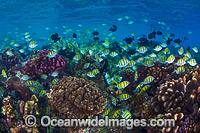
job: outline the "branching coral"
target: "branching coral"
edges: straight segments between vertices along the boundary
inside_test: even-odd
[[[169,82],[168,81],[163,84],[159,87],[157,89],[156,94],[152,100],[152,104],[151,105],[154,109],[154,111],[158,114],[165,114],[165,118],[174,118],[176,122],[176,126],[174,128],[170,127],[166,128],[163,128],[163,132],[168,132],[175,131],[173,132],[184,131],[199,132],[199,128],[196,128],[199,126],[200,120],[199,122],[200,114],[199,116],[200,104],[200,74],[199,76],[200,70],[195,68],[195,72],[189,73],[188,73],[182,78],[177,79],[179,80],[173,80]]]
[[[30,114],[35,115],[33,116],[37,116],[39,115],[37,101],[38,103],[38,99],[33,95],[30,101],[24,102],[26,101],[18,101],[18,103],[15,102],[17,101],[13,101],[10,96],[6,97],[3,101],[6,118],[6,123],[11,133],[15,133],[27,131],[25,132],[33,132],[37,133],[39,132],[37,123],[34,127],[31,128],[26,126],[22,119],[24,119]],[[15,109],[19,109],[20,110],[15,110]]]
[[[130,76],[129,80],[131,84],[128,86],[129,90],[132,90],[148,76],[153,76],[155,78],[152,84],[150,85],[152,85],[149,90],[152,94],[154,94],[155,88],[159,86],[167,81],[172,81],[170,80],[174,79],[176,80],[180,78],[178,77],[182,77],[186,74],[189,73],[192,69],[192,68],[185,66],[185,71],[183,73],[177,74],[173,71],[177,69],[177,66],[173,64],[169,65],[170,64],[161,64],[157,62],[156,62],[154,66],[150,67],[148,67],[141,65],[137,68],[138,76],[138,78],[136,79],[134,79],[135,73]],[[131,82],[132,80],[136,80],[136,82]]]
[[[85,80],[81,78],[70,77],[64,76],[62,79],[53,86],[51,86],[51,91],[49,97],[50,103],[54,109],[54,110],[58,112],[59,117],[70,118],[86,118],[89,116],[93,116],[93,115],[101,113],[103,110],[104,105],[106,101],[106,100],[103,96],[101,91],[98,88],[94,87]]]
[[[46,49],[48,50],[43,50],[39,51],[39,56],[29,60],[27,62],[24,66],[22,70],[22,73],[27,75],[31,76],[32,79],[39,77],[43,74],[45,74],[47,75],[55,71],[59,71],[61,70],[65,67],[66,61],[67,60],[64,60],[61,56],[57,54],[52,58],[49,58],[45,56],[52,50],[50,50]]]

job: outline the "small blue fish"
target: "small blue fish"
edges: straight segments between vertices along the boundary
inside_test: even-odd
[[[14,56],[13,52],[10,50],[5,53],[9,56]]]
[[[23,54],[25,51],[24,49],[20,49],[19,52]]]
[[[58,76],[59,72],[56,72],[56,71],[52,73],[51,76],[55,77]]]
[[[45,78],[46,80],[48,76],[44,74],[43,75],[42,73],[41,78],[45,80]]]
[[[31,77],[27,75],[23,75],[22,78],[24,80],[29,80],[30,78]]]
[[[83,69],[87,69],[89,67],[90,63],[85,63],[83,67]]]

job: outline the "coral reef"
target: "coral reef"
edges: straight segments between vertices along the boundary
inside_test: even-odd
[[[185,70],[184,72],[180,74],[177,74],[173,71],[178,68],[177,67],[177,66],[173,64],[172,65],[164,64],[156,63],[155,66],[151,67],[148,68],[147,72],[147,76],[152,75],[154,77],[155,77],[154,83],[158,85],[162,85],[160,84],[167,82],[165,81],[169,81],[173,79],[177,80],[178,78],[182,77],[187,73],[191,71],[193,69],[186,67],[188,66],[185,66]]]
[[[138,78],[136,79],[134,79],[135,73],[131,73],[133,74],[127,80],[131,83],[128,87],[130,91],[134,89],[131,88],[134,88],[148,76],[153,76],[155,78],[149,90],[149,93],[153,93],[154,94],[156,88],[167,81],[176,80],[188,73],[192,70],[193,70],[193,68],[185,66],[185,71],[183,73],[177,74],[173,71],[178,68],[177,67],[177,66],[173,64],[169,65],[170,64],[162,64],[158,62],[156,62],[154,66],[150,67],[147,67],[143,65],[140,65],[137,69],[138,74]],[[130,82],[134,80],[136,80],[136,82]]]
[[[125,79],[130,79],[130,77],[135,73],[130,69],[124,69],[120,71],[119,75]]]
[[[47,49],[46,51],[46,49],[44,50],[39,51],[39,56],[36,56],[36,57],[29,60],[27,62],[24,66],[22,70],[22,73],[27,75],[31,76],[32,79],[39,77],[43,74],[45,74],[47,75],[55,71],[59,71],[63,69],[64,68],[66,63],[67,63],[61,56],[61,55],[56,54],[53,58],[49,58],[45,56],[52,50]]]
[[[18,53],[15,53],[13,48],[8,48],[4,50],[3,53],[0,53],[0,65],[1,63],[0,68],[2,69],[9,70],[9,69],[14,67],[22,62],[23,59],[22,58]],[[6,54],[8,51],[12,51],[13,55],[11,56],[10,56]]]
[[[86,118],[89,116],[93,116],[93,115],[101,113],[103,110],[104,105],[106,101],[106,100],[103,96],[101,91],[98,88],[94,87],[85,80],[81,78],[70,77],[64,76],[61,80],[52,86],[51,87],[51,91],[49,95],[49,100],[52,107],[53,111],[57,111],[59,116],[65,118]]]
[[[75,64],[74,71],[76,71],[80,70],[84,72],[90,71],[94,69],[98,68],[94,61],[95,57],[91,55],[83,55],[83,57],[79,60],[77,64]],[[87,69],[83,69],[83,67],[85,63],[90,63],[90,65]]]
[[[196,127],[198,127],[200,122],[199,120],[200,114],[199,116],[200,104],[200,74],[199,76],[200,71],[197,67],[194,72],[187,73],[183,78],[179,78],[178,80],[173,80],[169,82],[167,81],[159,87],[157,88],[156,95],[153,97],[151,105],[154,109],[154,111],[158,114],[165,114],[165,118],[174,118],[176,122],[175,126],[174,128],[170,127],[166,128],[163,128],[163,132],[168,132],[175,131],[173,132],[184,131],[199,132],[199,128]]]
[[[136,112],[139,114],[132,114],[136,117],[138,117],[138,115],[141,116],[142,112],[146,106],[146,105],[148,101],[147,94],[136,95],[136,93],[133,98],[131,100],[129,107],[130,109],[134,109],[132,110]]]
[[[62,56],[70,59],[71,61],[75,55],[75,51],[74,53],[71,49],[67,48],[64,50],[61,49],[59,52],[59,55],[63,55]]]
[[[39,114],[37,102],[38,102],[38,99],[33,95],[30,101],[26,101],[26,102],[22,100],[21,101],[19,100],[16,104],[16,101],[13,101],[10,96],[7,97],[3,99],[3,101],[6,117],[6,123],[8,127],[10,132],[13,133],[24,132],[24,131],[28,132],[32,132],[39,133],[38,127],[37,123],[34,127],[31,128],[26,126],[24,122],[23,123],[23,119],[25,119],[27,115],[31,114],[35,116],[38,116]],[[19,110],[14,110],[17,108],[19,108]]]

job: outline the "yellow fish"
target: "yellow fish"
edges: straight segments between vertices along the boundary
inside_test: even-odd
[[[178,66],[182,66],[186,64],[186,61],[181,58],[177,61],[176,65]]]
[[[191,49],[196,53],[200,52],[199,51],[197,47],[196,46]]]
[[[184,55],[189,57],[190,59],[191,57],[191,53],[190,52],[186,52]]]
[[[117,104],[117,99],[114,97],[112,97],[111,100],[112,103],[115,107]]]
[[[178,51],[179,55],[182,55],[184,52],[184,48],[182,46]]]
[[[126,110],[122,112],[122,118],[127,119],[131,119],[131,115],[130,111]]]
[[[27,86],[31,86],[35,84],[35,81],[31,80],[29,80],[25,82],[26,87]]]
[[[142,88],[139,93],[140,94],[146,91],[151,85],[146,85],[143,87]]]
[[[191,59],[187,62],[192,66],[198,65],[197,64],[197,63],[195,59]]]
[[[112,80],[112,85],[115,84],[117,85],[119,83],[115,80]]]
[[[102,115],[103,117],[109,114],[111,110],[112,109],[106,109]]]
[[[144,46],[141,46],[137,51],[142,54],[143,54],[149,50]]]
[[[148,60],[144,62],[144,65],[148,67],[150,67],[154,66],[154,65],[153,61],[149,60]]]
[[[188,61],[189,59],[189,57],[187,56],[185,56],[182,58],[184,61]]]
[[[152,82],[155,78],[153,76],[149,76],[145,78],[143,82],[143,84],[148,84]]]
[[[185,72],[185,70],[184,66],[180,66],[175,70],[173,71],[177,74],[180,74],[184,72]]]
[[[119,89],[123,89],[129,85],[131,83],[128,81],[123,81],[119,83],[119,85],[118,83],[116,87]]]
[[[143,83],[140,83],[140,85],[139,83],[134,91],[134,93],[139,92],[143,85]]]
[[[92,72],[92,73],[97,74],[99,73],[99,69],[94,69]]]
[[[167,59],[166,62],[169,64],[174,62],[175,58],[175,56],[174,55],[170,55]]]
[[[110,43],[109,40],[107,40],[102,44],[106,47],[108,47]]]
[[[121,109],[119,109],[113,114],[112,118],[114,119],[118,117],[119,117],[120,113],[121,113]]]
[[[135,61],[131,60],[130,61],[127,65],[127,67],[132,67],[137,63]]]
[[[119,95],[119,98],[122,100],[126,100],[130,98],[131,96],[128,94],[124,93],[124,94]]]
[[[118,63],[117,66],[119,67],[123,67],[127,66],[130,61],[129,60],[124,58],[125,59],[121,59]]]
[[[165,54],[170,54],[170,51],[168,47],[164,49],[163,52]]]
[[[2,74],[6,79],[7,77],[7,75],[4,69],[2,70]]]
[[[114,51],[110,53],[110,56],[113,57],[117,56],[119,54]]]
[[[82,57],[82,55],[80,54],[76,54],[78,55],[75,55],[73,59],[77,61],[81,59]]]

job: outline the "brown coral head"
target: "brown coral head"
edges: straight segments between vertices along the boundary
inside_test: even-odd
[[[51,86],[50,99],[50,103],[58,113],[60,117],[69,118],[86,118],[86,117],[101,113],[103,110],[104,105],[106,101],[106,100],[103,96],[101,91],[96,87],[94,87],[88,82],[85,79],[68,76],[64,76],[62,79],[53,86]]]

